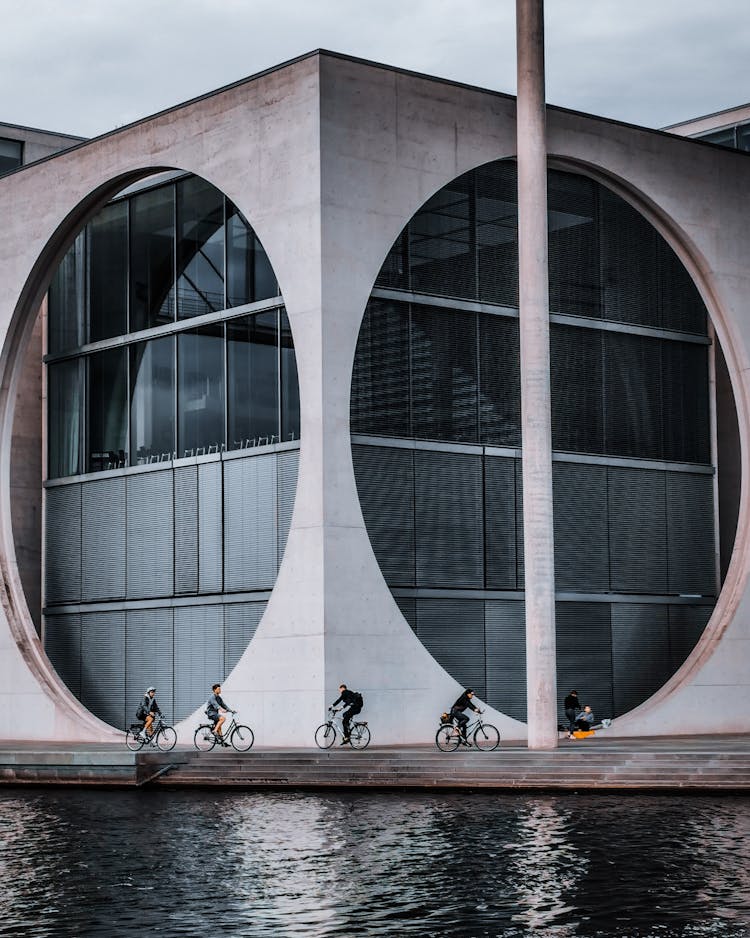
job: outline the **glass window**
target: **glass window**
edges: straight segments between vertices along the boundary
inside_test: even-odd
[[[178,334],[178,457],[219,451],[224,443],[224,354],[223,323]]]
[[[275,276],[264,249],[244,217],[232,203],[227,202],[227,306],[231,308],[278,295],[278,288]]]
[[[300,436],[300,408],[298,378],[295,354],[291,331],[286,311],[282,309],[280,314],[281,360],[281,433],[283,441],[299,440]]]
[[[91,222],[88,227],[89,273],[89,342],[127,333],[127,239],[128,209],[127,202],[123,201],[106,206]]]
[[[121,467],[127,465],[127,361],[125,348],[116,348],[94,354],[88,358],[88,409],[89,413],[87,470],[92,472]]]
[[[130,233],[131,257],[131,318],[130,327],[132,331],[153,327],[174,320],[174,186],[167,186],[137,195],[131,200]]]
[[[252,316],[230,321],[227,325],[228,396],[228,447],[234,449],[279,441],[278,379],[279,375],[277,310]]]
[[[48,431],[49,479],[75,475],[80,472],[80,450],[82,387],[80,376],[79,360],[71,360],[48,366]]]
[[[50,354],[78,347],[83,344],[84,338],[83,331],[84,317],[85,233],[81,231],[54,274],[50,285],[48,297],[48,345]]]
[[[736,147],[735,136],[735,128],[732,127],[702,135],[699,139],[716,144],[732,148]]]
[[[140,465],[172,458],[174,451],[174,420],[175,416],[174,379],[174,337],[170,336],[130,346],[130,377],[131,393],[130,402],[131,464]]]
[[[6,139],[0,139],[0,175],[10,171],[22,165],[23,151],[23,145],[22,141]]]
[[[191,177],[177,183],[177,207],[178,229],[177,252],[178,286],[178,318],[184,319],[224,309],[224,220],[223,197],[220,192],[200,177]]]
[[[744,151],[750,151],[750,124],[746,124],[737,127],[737,148]]]

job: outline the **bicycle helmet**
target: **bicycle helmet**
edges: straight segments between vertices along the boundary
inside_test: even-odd
[[[153,691],[155,692],[156,688],[153,686],[151,686],[146,689],[146,693]]]

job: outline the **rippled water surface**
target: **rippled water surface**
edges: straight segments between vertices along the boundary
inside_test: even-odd
[[[750,936],[750,798],[743,797],[434,795],[430,794],[283,794],[180,792],[122,792],[18,789],[0,793],[0,936],[100,936],[146,935],[203,936],[454,936],[458,938],[545,936],[567,938],[574,936]]]

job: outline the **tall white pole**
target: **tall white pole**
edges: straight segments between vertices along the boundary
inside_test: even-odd
[[[551,749],[557,746],[557,715],[554,559],[552,487],[548,273],[547,224],[547,167],[544,59],[544,0],[516,0],[517,54],[517,145],[518,173],[520,354],[525,582],[528,742],[531,749]]]

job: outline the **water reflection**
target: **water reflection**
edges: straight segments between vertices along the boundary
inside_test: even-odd
[[[736,938],[750,934],[750,798],[652,797],[383,794],[288,794],[177,792],[91,792],[57,790],[0,793],[0,936],[200,935],[222,933],[226,936],[403,936],[407,938],[577,938],[679,938]]]

